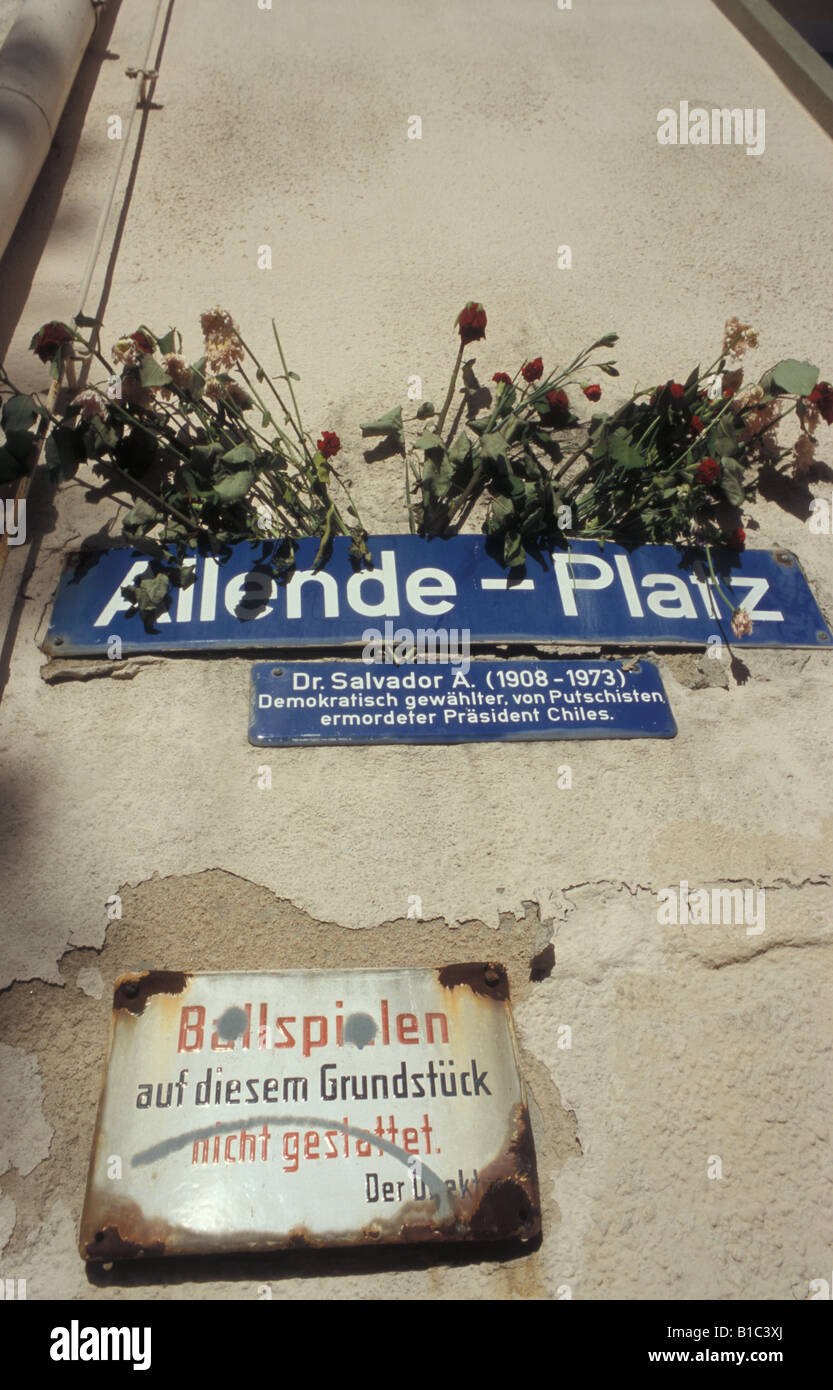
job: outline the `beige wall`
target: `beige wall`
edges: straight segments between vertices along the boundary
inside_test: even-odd
[[[115,516],[73,484],[32,508],[32,542],[14,551],[1,600],[12,623],[0,719],[3,801],[3,1095],[12,1120],[0,1206],[4,1274],[28,1277],[29,1297],[108,1297],[123,1284],[89,1284],[74,1246],[114,975],[137,964],[190,969],[435,963],[500,956],[508,961],[538,1144],[545,1227],[541,1248],[505,1263],[473,1261],[433,1271],[410,1258],[353,1268],[274,1261],[275,1297],[559,1297],[803,1299],[830,1268],[830,1102],[830,679],[824,653],[749,653],[742,683],[691,656],[660,658],[680,731],[676,741],[257,751],[246,744],[248,662],[242,659],[155,660],[106,677],[45,682],[36,640],[66,551]],[[813,359],[833,377],[829,268],[833,251],[830,142],[709,0],[575,0],[567,12],[548,0],[423,0],[316,0],[266,11],[216,0],[175,0],[106,310],[106,343],[137,324],[178,325],[196,354],[199,311],[219,301],[266,355],[277,316],[310,426],[340,433],[371,530],[402,528],[400,464],[364,462],[357,424],[404,398],[411,373],[436,400],[454,354],[453,317],[470,296],[485,302],[490,323],[477,357],[484,375],[538,352],[550,362],[605,331],[619,331],[620,391],[680,373],[715,356],[729,314],[754,323],[762,339],[753,371],[787,355]],[[9,373],[27,389],[47,385],[27,340],[43,321],[70,315],[115,153],[106,118],[129,109],[125,64],[141,61],[152,4],[126,4],[82,71],[80,94],[2,267]],[[766,109],[766,151],[658,146],[656,111],[679,101]],[[656,893],[685,879],[693,885],[755,884],[767,890],[767,929],[660,927]],[[748,530],[755,545],[795,549],[828,619],[833,611],[833,538],[809,533],[799,497],[760,501]],[[262,1276],[207,1269],[205,1281],[177,1285],[177,1297],[254,1297]],[[557,962],[549,978],[532,985],[528,962],[551,933]],[[132,1290],[141,1297],[168,1297],[162,1271]],[[409,894],[421,895],[426,923],[406,921]],[[406,139],[409,115],[422,116],[423,140]],[[106,899],[118,893],[124,915],[108,924]],[[257,248],[271,245],[273,270],[257,270]],[[257,768],[272,766],[273,791],[258,790]],[[573,247],[573,269],[555,268],[561,244]],[[830,471],[819,472],[812,490],[830,499]],[[562,764],[572,765],[572,790],[556,786]],[[833,466],[828,431],[819,455]],[[706,1177],[717,1154],[724,1178]]]

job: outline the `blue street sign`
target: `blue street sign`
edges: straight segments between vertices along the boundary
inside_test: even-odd
[[[388,631],[409,633],[466,631],[469,642],[549,642],[645,646],[652,644],[704,646],[715,637],[748,647],[830,647],[833,640],[794,555],[781,551],[713,552],[718,581],[733,605],[745,607],[752,622],[752,634],[732,639],[727,606],[715,596],[703,555],[669,546],[645,545],[634,549],[580,540],[530,557],[523,573],[510,576],[489,551],[484,536],[463,535],[442,541],[399,535],[370,538],[374,569],[353,569],[347,538],[337,538],[326,567],[312,572],[318,541],[300,540],[293,572],[276,578],[269,566],[274,543],[241,543],[220,556],[193,554],[196,583],[170,592],[167,608],[147,628],[120,592],[146,572],[148,558],[126,547],[87,553],[62,575],[43,649],[54,657],[216,649],[273,650],[290,647],[363,645]]]
[[[258,746],[373,743],[436,743],[600,738],[673,737],[678,731],[656,666],[646,661],[626,670],[619,661],[456,661],[452,664],[317,663],[258,663],[252,667],[250,742]]]

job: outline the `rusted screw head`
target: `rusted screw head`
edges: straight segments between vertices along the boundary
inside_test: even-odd
[[[493,986],[498,984],[500,980],[500,975],[493,967],[489,967],[485,970],[484,977],[485,981],[488,985]]]
[[[139,992],[139,983],[136,981],[126,981],[121,987],[121,992],[128,998],[135,998]]]

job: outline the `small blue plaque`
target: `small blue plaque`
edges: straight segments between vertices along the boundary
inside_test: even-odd
[[[255,746],[392,743],[437,743],[601,738],[674,737],[677,729],[657,667],[646,660],[627,668],[621,661],[482,661],[439,664],[411,663],[400,665],[362,662],[260,663],[253,665],[250,740]]]

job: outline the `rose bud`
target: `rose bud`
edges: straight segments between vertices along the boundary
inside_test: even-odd
[[[583,393],[590,402],[596,402],[600,399],[602,392],[600,384],[592,384],[582,389],[583,389]]]
[[[473,301],[468,301],[460,313],[455,323],[459,330],[462,346],[484,338],[487,321],[485,309],[480,303]]]

